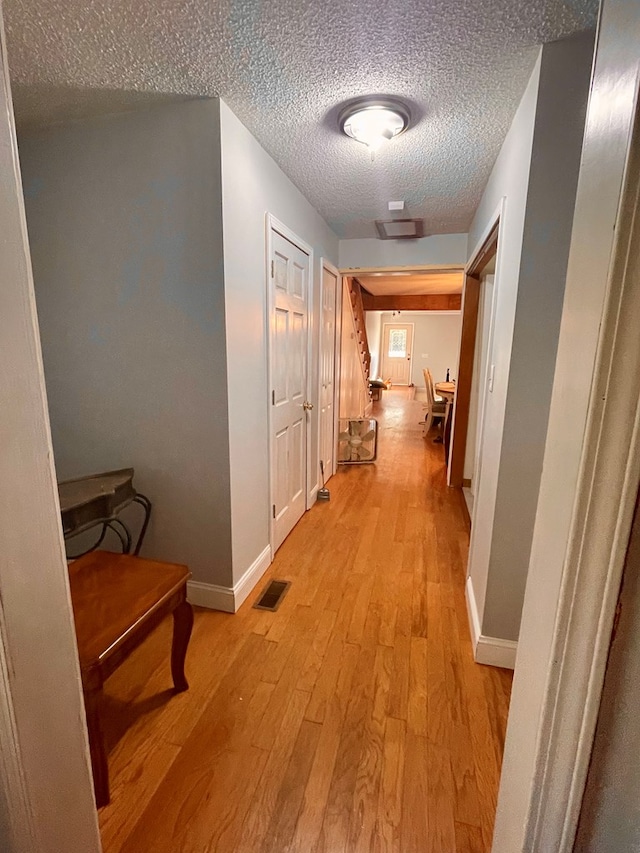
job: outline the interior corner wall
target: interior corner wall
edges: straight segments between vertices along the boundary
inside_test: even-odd
[[[310,366],[312,400],[318,400],[319,286],[322,274],[321,261],[323,257],[338,266],[338,239],[318,213],[222,100],[220,110],[222,165],[225,299],[227,337],[226,342],[229,397],[229,429],[233,555],[233,574],[235,584],[254,566],[269,545],[269,513],[270,509],[267,362],[266,214],[270,213],[313,248],[313,310],[310,315],[313,357]],[[308,476],[311,484],[319,484],[318,408],[316,404],[311,417],[312,446],[308,462]]]
[[[187,563],[197,581],[231,586],[231,545],[226,361],[223,280],[218,101],[196,100],[75,123],[20,137],[19,147],[57,473],[60,480],[121,467],[135,467],[135,486],[153,501],[153,512],[142,555]]]
[[[425,237],[412,240],[383,240],[372,238],[339,240],[339,265],[341,269],[372,267],[451,265],[456,264],[464,265],[467,259],[467,234],[445,234]]]
[[[495,364],[492,394],[487,394],[484,412],[484,425],[481,452],[482,473],[474,497],[474,510],[468,566],[468,592],[472,598],[471,607],[481,617],[484,611],[501,449],[520,266],[540,69],[540,54],[495,164],[470,229],[468,249],[470,258],[491,225],[492,217],[503,202],[504,206],[500,225],[499,248],[495,281],[494,335],[490,363]]]
[[[562,309],[594,45],[594,32],[590,32],[545,45],[543,49],[518,294],[510,368],[485,610],[482,626],[486,635],[516,640],[518,636],[539,491]]]
[[[501,351],[495,340],[491,361],[495,364],[494,395],[499,374],[500,412],[496,411],[495,399],[487,406],[482,452],[482,466],[469,567],[483,636],[516,641],[518,637],[540,482],[563,299],[593,53],[593,32],[588,32],[544,46],[541,52],[524,221],[519,248],[519,270],[510,315],[510,347]],[[499,301],[505,297],[504,263],[499,256],[495,282]],[[505,329],[496,315],[496,336],[504,336]],[[476,581],[484,578],[484,592]],[[506,211],[511,205],[507,194]]]

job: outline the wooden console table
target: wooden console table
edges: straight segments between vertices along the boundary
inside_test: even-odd
[[[171,656],[171,668],[175,692],[181,692],[189,689],[184,672],[184,664],[193,622],[193,611],[186,599],[186,584],[191,574],[186,566],[154,561],[123,554],[93,550],[69,565],[70,585],[81,671],[97,807],[105,806],[110,800],[107,760],[100,720],[103,684],[108,677],[169,613],[173,614],[174,623]]]

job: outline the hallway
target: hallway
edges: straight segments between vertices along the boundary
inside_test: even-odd
[[[468,536],[459,495],[446,487],[442,446],[422,438],[422,404],[412,400],[413,389],[385,391],[374,409],[379,428],[378,464],[342,467],[329,483],[331,502],[315,504],[285,541],[265,578],[237,615],[198,610],[187,662],[190,691],[171,697],[168,657],[171,624],[166,621],[105,685],[113,802],[99,813],[105,853],[236,853],[395,851],[403,853],[479,853],[489,851],[512,673],[473,663],[463,594]],[[269,576],[293,581],[278,612],[257,611],[250,606]]]

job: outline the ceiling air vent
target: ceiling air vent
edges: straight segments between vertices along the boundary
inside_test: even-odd
[[[392,220],[376,220],[375,223],[380,239],[413,239],[423,237],[424,235],[423,221],[420,219],[394,219]]]

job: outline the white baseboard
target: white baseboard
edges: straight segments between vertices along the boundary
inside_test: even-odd
[[[311,508],[315,503],[317,499],[317,495],[319,490],[319,483],[316,483],[310,491],[308,498],[308,508]]]
[[[226,587],[194,581],[188,581],[188,599],[192,604],[210,609],[233,613],[237,611],[270,565],[272,561],[271,547],[267,546],[261,553],[233,587]]]
[[[467,608],[474,658],[477,663],[511,669],[515,668],[517,648],[517,642],[486,636],[481,633],[480,623],[471,578],[468,576],[465,589]]]
[[[271,547],[268,544],[261,553],[233,587],[234,603],[234,612],[238,610],[270,565],[272,561]]]
[[[514,670],[516,661],[517,647],[517,642],[508,640],[480,635],[475,651],[475,659],[477,663],[510,669]]]
[[[234,603],[234,592],[232,588],[195,581],[188,581],[187,585],[188,599],[191,604],[214,610],[219,610],[232,613],[235,612]]]

